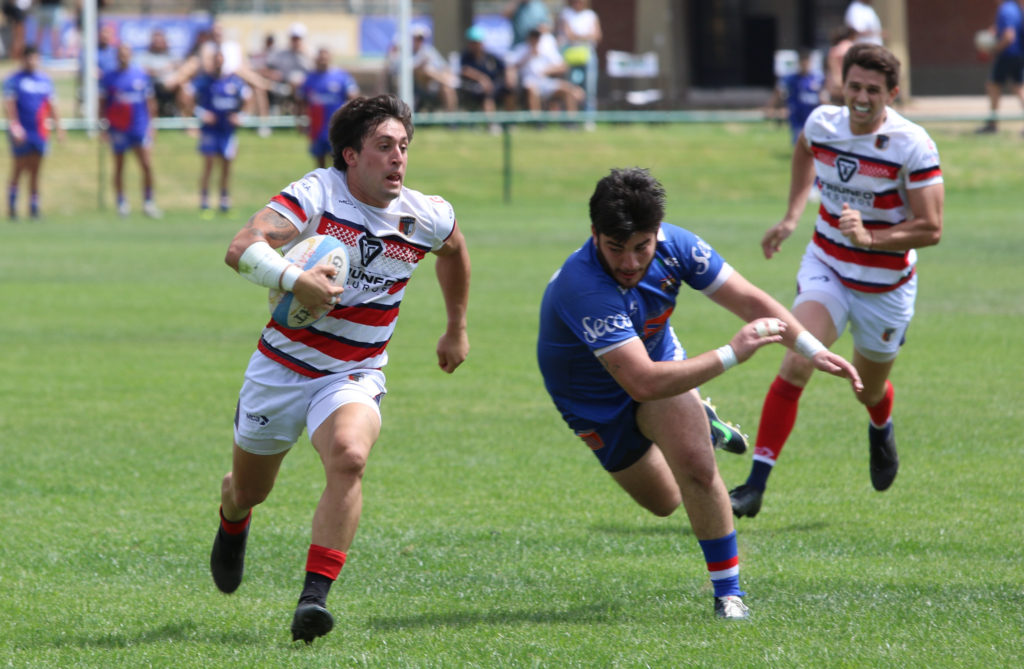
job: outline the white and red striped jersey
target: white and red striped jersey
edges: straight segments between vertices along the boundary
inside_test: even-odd
[[[848,107],[822,105],[812,112],[804,127],[804,135],[812,152],[821,199],[811,248],[819,259],[833,269],[846,287],[865,292],[887,292],[910,280],[914,273],[917,255],[915,250],[901,251],[870,250],[855,246],[838,231],[838,220],[844,202],[861,213],[865,227],[870,230],[886,229],[907,219],[911,214],[907,200],[907,191],[943,182],[937,148],[925,130],[890,108],[886,109],[886,120],[874,134],[856,135],[850,132]]]
[[[301,232],[297,239],[282,249],[286,251],[301,240],[317,234],[334,236],[348,249],[350,269],[339,304],[323,319],[304,329],[286,329],[270,320],[262,333],[258,349],[270,358],[300,374],[315,377],[361,368],[383,368],[387,361],[386,347],[393,333],[406,286],[418,262],[429,252],[439,250],[454,231],[456,223],[453,207],[440,196],[431,196],[403,187],[401,194],[384,209],[358,202],[349,191],[345,173],[332,167],[312,171],[274,196],[268,206],[288,219]]]

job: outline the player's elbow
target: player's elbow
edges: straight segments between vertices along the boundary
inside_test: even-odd
[[[224,259],[225,264],[234,270],[238,271],[240,258],[246,249],[248,245],[241,245],[237,239],[232,241],[227,250]]]
[[[635,402],[642,403],[653,401],[661,398],[652,384],[638,379],[620,380],[620,384],[627,393]]]
[[[922,246],[934,246],[939,244],[942,234],[942,227],[941,222],[938,222],[930,228],[924,238]]]

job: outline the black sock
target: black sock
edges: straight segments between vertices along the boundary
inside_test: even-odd
[[[330,589],[333,582],[333,580],[323,575],[313,572],[306,572],[304,587],[299,599],[300,603],[308,602],[324,606]]]

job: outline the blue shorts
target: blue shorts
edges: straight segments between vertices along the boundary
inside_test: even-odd
[[[309,151],[311,155],[318,158],[322,156],[330,156],[332,153],[332,148],[329,141],[326,139],[315,139],[311,141]]]
[[[990,76],[990,81],[1002,85],[1009,83],[1020,85],[1024,82],[1024,55],[1014,54],[1007,54],[1004,52],[997,55],[993,64]]]
[[[223,131],[203,128],[200,134],[199,147],[199,152],[205,156],[209,156],[213,155],[222,157],[229,160],[233,159],[237,153],[237,136],[234,130],[228,131]]]
[[[144,147],[148,147],[150,143],[149,133],[144,130],[140,132],[109,130],[109,134],[111,146],[114,153],[120,155],[131,149]]]
[[[639,460],[649,449],[653,443],[651,439],[642,434],[637,424],[636,413],[639,405],[635,402],[630,402],[625,409],[616,415],[610,416],[610,421],[603,423],[595,423],[564,415],[565,420],[574,431],[592,450],[606,471],[613,472],[625,469]]]
[[[22,143],[15,143],[8,132],[12,154],[16,157],[21,157],[32,154],[46,155],[48,148],[48,140],[44,139],[38,135],[27,135]]]

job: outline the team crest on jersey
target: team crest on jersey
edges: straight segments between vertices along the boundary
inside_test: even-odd
[[[399,231],[406,236],[410,236],[415,229],[416,223],[416,218],[411,216],[402,216],[399,220]]]
[[[875,148],[880,150],[884,150],[888,147],[890,139],[888,135],[880,134],[876,136],[875,143]]]
[[[858,168],[858,162],[850,158],[843,156],[836,161],[836,165],[840,179],[845,183],[849,181],[857,172]]]
[[[373,238],[365,235],[359,238],[359,248],[361,257],[362,265],[366,267],[383,252],[384,248],[383,242],[379,239]]]

